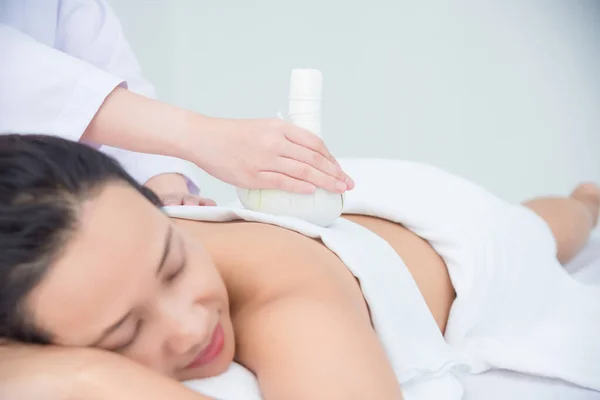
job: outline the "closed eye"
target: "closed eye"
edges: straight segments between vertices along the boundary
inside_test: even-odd
[[[165,277],[165,282],[167,283],[171,283],[175,281],[177,277],[181,275],[185,268],[186,265],[185,260],[186,262],[185,258],[184,260],[180,266],[173,272],[166,276]]]
[[[122,352],[127,349],[127,348],[133,344],[139,335],[140,332],[143,324],[143,320],[139,319],[136,323],[135,327],[134,332],[129,340],[128,340],[124,343],[112,348],[108,349],[109,351],[118,352]]]

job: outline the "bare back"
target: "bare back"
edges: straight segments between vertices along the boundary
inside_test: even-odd
[[[280,286],[278,280],[288,280],[291,275],[296,279],[301,277],[289,267],[292,260],[294,265],[308,266],[313,265],[320,266],[314,271],[322,274],[335,272],[342,280],[349,280],[352,276],[340,259],[321,242],[283,228],[266,224],[246,222],[213,223],[190,221],[179,222],[193,231],[207,248],[221,271],[228,286],[233,306],[260,299],[263,286]],[[390,244],[407,266],[424,298],[440,330],[444,331],[455,294],[444,261],[425,240],[399,224],[378,218],[360,215],[346,215],[344,218],[363,226],[380,236]],[[363,301],[359,286],[353,281],[356,297]],[[319,276],[300,274],[305,279],[314,279],[319,282]]]

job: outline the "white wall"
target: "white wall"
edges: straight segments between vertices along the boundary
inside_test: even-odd
[[[433,163],[470,178],[507,199],[517,201],[536,194],[567,193],[579,180],[600,180],[600,3],[591,1],[442,1],[376,0],[364,1],[318,0],[206,1],[194,0],[110,0],[149,78],[155,83],[162,99],[209,115],[227,117],[274,117],[279,109],[285,111],[290,69],[301,67],[320,68],[324,74],[324,137],[337,157],[354,156],[396,157]],[[234,198],[234,190],[222,183],[205,176],[204,193],[221,202]]]

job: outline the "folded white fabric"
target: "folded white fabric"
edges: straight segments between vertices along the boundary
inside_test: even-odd
[[[445,339],[440,333],[416,285],[404,263],[386,241],[364,228],[341,218],[326,229],[292,217],[276,217],[239,208],[184,207],[166,208],[169,214],[176,217],[214,221],[241,219],[275,224],[321,240],[335,252],[360,282],[364,296],[370,307],[374,324],[407,399],[440,399],[457,400],[463,398],[462,375],[480,373],[495,367],[559,379],[600,392],[600,289],[574,281],[555,258],[555,242],[545,222],[531,211],[518,205],[507,204],[474,184],[433,167],[415,163],[387,160],[341,160],[342,167],[356,180],[356,188],[347,194],[343,212],[376,216],[400,223],[430,242],[447,264],[457,296],[449,318]],[[202,392],[227,400],[252,397],[205,391],[202,381],[188,383]],[[240,369],[234,368],[214,381],[240,375]],[[394,177],[394,185],[383,184],[390,176]]]

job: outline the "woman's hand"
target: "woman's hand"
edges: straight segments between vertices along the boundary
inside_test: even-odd
[[[58,400],[65,400],[70,399],[79,391],[77,376],[83,368],[91,362],[91,353],[83,350],[70,350],[47,346],[37,346],[17,344],[2,344],[0,348],[0,390],[2,400],[35,400],[39,399]]]
[[[168,399],[189,400],[210,400],[209,398],[186,388],[181,383],[152,371],[119,355],[95,349],[66,348],[53,346],[38,346],[19,344],[0,345],[0,399],[5,400],[71,400],[75,399],[98,400],[128,400],[133,399],[156,400]]]
[[[216,206],[216,204],[213,200],[195,195],[190,193],[184,177],[179,174],[173,173],[158,175],[148,180],[145,184],[145,186],[152,190],[154,193],[158,195],[163,205],[168,206],[188,205],[207,206]]]
[[[236,120],[211,118],[195,115],[191,119],[189,132],[185,140],[188,144],[186,158],[194,162],[211,175],[235,186],[253,189],[277,189],[300,193],[312,193],[317,186],[335,193],[342,193],[355,187],[353,181],[342,170],[321,139],[312,133],[280,119],[268,119]]]

